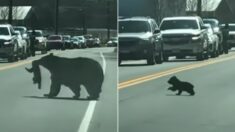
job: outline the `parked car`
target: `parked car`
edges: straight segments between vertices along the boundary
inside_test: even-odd
[[[71,36],[69,35],[63,35],[63,38],[65,49],[71,49],[72,47]]]
[[[163,55],[160,31],[154,19],[147,17],[133,17],[129,18],[119,19],[119,63],[120,65],[122,60],[137,60],[146,59],[148,65],[152,65],[156,63],[160,64],[163,60]]]
[[[100,47],[101,46],[101,42],[100,39],[96,37],[95,39],[94,37],[94,47]]]
[[[86,40],[84,36],[76,36],[79,40],[81,44],[82,49],[83,48],[87,48],[87,45]]]
[[[235,23],[229,23],[229,34],[227,42],[229,46],[229,48],[235,47]],[[225,25],[226,24],[222,24],[221,27],[223,28]]]
[[[214,30],[210,24],[204,24],[207,28],[208,44],[208,50],[211,57],[213,57],[213,58],[218,56],[219,54],[219,38],[215,32],[214,31]]]
[[[12,26],[8,24],[0,24],[0,58],[7,58],[9,62],[12,62],[18,60],[18,57],[20,57],[20,50],[17,39],[16,35]]]
[[[61,35],[50,35],[47,40],[47,49],[49,50],[53,49],[57,49],[58,50],[59,49],[64,50],[65,48],[65,43],[63,39],[63,36]]]
[[[197,61],[198,60],[203,60],[208,58],[208,48],[207,33],[206,28],[203,23],[203,22],[200,17],[193,17],[187,16],[189,17],[168,17],[163,19],[160,25],[160,28],[164,45],[163,47],[164,51],[164,60],[167,61],[169,56],[176,56],[176,58],[181,59],[185,58],[187,56],[196,56]]]
[[[23,39],[23,38],[20,31],[15,31],[15,32],[17,39],[19,50],[21,60],[22,59],[26,59],[28,57],[27,52],[27,43],[25,39]]]
[[[28,31],[26,27],[22,26],[15,26],[12,28],[16,31],[19,31],[21,33],[22,39],[24,39],[26,41],[27,45],[27,50],[26,48],[27,56],[30,56],[31,52],[30,54],[30,39],[29,35],[27,31]]]
[[[35,37],[36,41],[34,47],[35,47],[35,51],[41,51],[42,55],[43,54],[47,53],[47,46],[46,39],[43,34],[43,31],[41,30],[35,30]],[[32,30],[29,30],[28,33],[30,38],[33,37],[32,34]]]
[[[87,47],[92,48],[90,47],[95,47],[95,40],[91,34],[86,34],[88,35],[84,35],[85,39],[86,39],[86,43]]]
[[[73,49],[74,48],[81,48],[82,46],[82,44],[78,37],[74,36],[76,37],[72,37],[71,40]]]
[[[219,51],[221,55],[223,52],[223,43],[222,45],[223,39],[222,30],[221,30],[219,21],[217,19],[211,18],[204,18],[203,21],[205,24],[210,24],[212,27],[215,33],[219,38]]]
[[[107,47],[117,47],[118,41],[118,37],[111,37],[109,41],[107,43]]]

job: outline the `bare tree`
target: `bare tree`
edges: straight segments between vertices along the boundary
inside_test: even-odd
[[[197,7],[197,0],[187,0],[186,5],[186,10],[189,11],[196,11]]]
[[[0,16],[2,20],[7,20],[8,18],[9,8],[7,7],[4,7],[0,8]]]
[[[4,7],[0,8],[0,19],[3,20],[7,20],[8,19],[9,11],[9,7]],[[13,7],[13,15],[12,13],[13,17],[12,15],[13,19],[17,19],[17,15],[18,11],[19,8],[17,7]]]

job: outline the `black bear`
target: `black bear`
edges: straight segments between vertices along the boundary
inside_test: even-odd
[[[191,95],[195,95],[194,89],[193,89],[194,87],[191,83],[187,82],[180,81],[176,76],[171,77],[168,81],[168,83],[172,85],[172,87],[169,87],[168,90],[175,91],[179,90],[177,91],[179,92],[175,95],[182,95],[180,94],[184,91],[190,94]]]
[[[81,85],[83,85],[86,89],[89,95],[88,99],[93,99],[97,100],[98,99],[101,92],[101,89],[104,78],[103,70],[101,66],[97,61],[87,58],[81,58],[83,57],[75,58],[64,58],[55,56],[51,54],[34,61],[32,63],[32,68],[26,68],[27,71],[34,74],[33,78],[33,82],[38,85],[39,90],[41,87],[41,74],[39,65],[47,69],[51,74],[51,83],[50,90],[49,94],[45,94],[44,96],[51,98],[57,96],[60,91],[61,85],[64,85],[68,87],[72,90],[75,95],[74,98],[79,98],[80,94]]]

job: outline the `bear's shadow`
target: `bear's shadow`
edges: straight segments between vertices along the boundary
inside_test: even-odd
[[[79,99],[68,97],[52,97],[50,98],[42,96],[22,96],[25,98],[38,99],[43,99],[56,100],[73,100],[86,101],[92,101],[92,99],[82,98],[77,98]]]
[[[170,94],[166,94],[166,96],[176,96],[181,97],[179,96],[191,97],[193,95],[189,95],[181,94],[183,95]]]

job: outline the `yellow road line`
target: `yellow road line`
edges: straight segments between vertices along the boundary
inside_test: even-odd
[[[31,63],[33,60],[26,60],[28,61],[24,61],[16,63],[9,65],[1,67],[0,66],[0,71],[1,71],[13,68],[23,65]]]
[[[162,77],[173,74],[184,71],[193,69],[209,65],[225,61],[233,59],[235,59],[235,55],[228,57],[219,59],[204,61],[200,63],[192,64],[191,64],[184,66],[179,67],[164,71],[149,75],[145,76],[130,80],[120,83],[119,82],[118,89],[122,89],[135,85],[139,84],[156,79]]]

